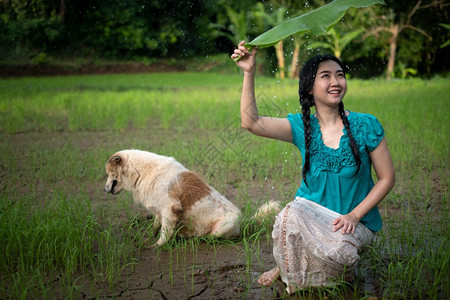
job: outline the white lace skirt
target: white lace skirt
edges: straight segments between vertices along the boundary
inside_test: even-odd
[[[363,245],[370,243],[374,235],[372,231],[362,224],[358,224],[354,234],[342,234],[340,230],[333,232],[331,223],[341,215],[312,201],[298,197],[290,203],[277,215],[272,234],[274,244],[273,249],[274,256],[281,273],[281,278],[287,286],[287,291],[290,295],[297,290],[309,287],[335,285],[340,280],[349,280],[353,279],[355,267],[360,258],[359,253]]]

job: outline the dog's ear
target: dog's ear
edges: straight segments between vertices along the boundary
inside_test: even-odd
[[[109,163],[113,166],[120,166],[122,163],[122,159],[121,157],[117,155],[118,156],[112,156],[114,157],[110,158]]]

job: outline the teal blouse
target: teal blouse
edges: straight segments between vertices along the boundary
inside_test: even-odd
[[[375,149],[384,137],[384,130],[381,124],[375,117],[368,114],[351,112],[348,116],[350,128],[358,146],[361,158],[361,165],[359,171],[355,174],[357,167],[351,149],[346,129],[344,127],[339,147],[335,149],[327,147],[323,142],[319,123],[315,116],[311,115],[310,169],[307,174],[308,187],[303,179],[296,195],[310,200],[341,214],[346,214],[353,210],[358,204],[362,202],[373,187],[374,183],[371,173],[371,161],[368,153]],[[301,114],[288,114],[287,118],[290,122],[294,143],[300,151],[304,162],[305,153],[304,134],[304,128]],[[378,208],[374,207],[359,221],[375,232],[379,231],[382,227],[382,221]]]

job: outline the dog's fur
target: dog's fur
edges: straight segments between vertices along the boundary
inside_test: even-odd
[[[210,235],[228,238],[240,236],[239,221],[241,214],[241,210],[204,181],[200,176],[186,168],[172,157],[168,157],[145,151],[135,150],[124,150],[111,155],[106,164],[106,171],[108,175],[104,190],[115,195],[126,189],[132,193],[134,201],[140,203],[155,216],[153,228],[155,234],[161,227],[161,234],[155,245],[159,246],[167,242],[172,236],[175,229],[182,236],[201,236]],[[280,208],[278,203],[272,202],[262,206],[255,215],[259,217],[271,211],[279,212]]]

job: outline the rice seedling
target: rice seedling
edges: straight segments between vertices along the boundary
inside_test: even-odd
[[[208,73],[160,73],[154,74],[7,79],[0,80],[0,223],[1,250],[0,279],[0,294],[2,298],[102,297],[143,293],[149,298],[179,290],[179,294],[229,298],[288,296],[274,289],[257,287],[257,274],[271,266],[271,219],[259,224],[251,218],[259,205],[267,200],[277,200],[285,204],[293,199],[301,177],[301,158],[296,148],[289,144],[257,138],[240,129],[239,108],[241,77],[237,75],[219,75]],[[356,280],[353,284],[344,283],[332,289],[310,290],[296,293],[300,297],[344,299],[350,295],[356,298],[372,295],[364,286],[372,281],[376,287],[375,294],[387,299],[446,298],[450,295],[448,280],[449,243],[448,190],[449,108],[446,94],[450,91],[446,80],[437,78],[432,80],[385,81],[381,80],[350,80],[345,105],[348,110],[366,112],[377,116],[383,125],[396,170],[397,186],[380,205],[384,226],[373,245],[363,252]],[[128,148],[137,148],[175,157],[242,208],[241,237],[233,240],[210,238],[174,238],[166,245],[156,250],[148,249],[157,240],[151,233],[152,221],[142,208],[134,206],[129,193],[109,197],[102,191],[105,179],[104,163],[113,152]],[[272,78],[257,78],[257,99],[262,114],[278,116],[299,112],[296,81],[278,81]]]

